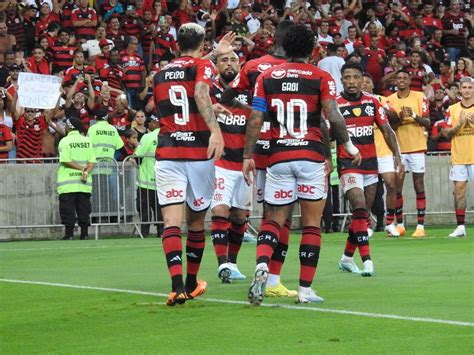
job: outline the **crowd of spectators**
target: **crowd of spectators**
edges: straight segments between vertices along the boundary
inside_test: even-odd
[[[225,33],[232,31],[239,35],[233,46],[243,65],[248,60],[273,52],[275,26],[285,18],[313,29],[316,45],[312,58],[313,63],[330,72],[337,81],[342,64],[348,61],[360,62],[376,83],[375,92],[386,96],[395,92],[395,73],[403,67],[412,74],[412,90],[423,91],[431,103],[430,150],[449,150],[449,143],[439,133],[444,127],[444,113],[448,106],[458,101],[458,82],[463,76],[472,76],[474,55],[473,10],[470,0],[311,0],[199,0],[7,0],[0,3],[0,141],[0,158],[36,158],[57,156],[57,145],[64,133],[63,118],[68,115],[80,118],[86,130],[96,122],[98,112],[108,111],[108,121],[119,131],[127,148],[120,152],[121,158],[131,153],[147,129],[147,119],[155,113],[152,97],[153,75],[179,54],[176,44],[176,31],[183,23],[196,22],[206,29],[205,51],[210,52]],[[58,76],[63,79],[62,96],[54,110],[41,111],[33,107],[19,107],[17,94],[18,78],[21,71]]]

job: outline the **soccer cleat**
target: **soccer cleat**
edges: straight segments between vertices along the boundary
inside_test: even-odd
[[[176,292],[174,291],[170,292],[169,297],[166,303],[166,305],[170,306],[174,306],[177,304],[184,304],[187,298],[188,298],[187,293],[181,290]]]
[[[264,263],[261,263],[257,265],[254,277],[249,289],[248,296],[249,303],[259,306],[262,303],[265,291],[266,284],[268,276],[268,265]]]
[[[386,231],[388,236],[390,237],[394,237],[395,238],[400,237],[400,234],[398,228],[394,224],[390,224],[385,227],[385,231]]]
[[[321,297],[316,294],[315,291],[308,287],[308,288],[304,287],[300,287],[297,293],[295,303],[320,303],[324,302],[324,298]]]
[[[257,238],[252,234],[247,231],[244,233],[243,242],[255,243],[257,242]]]
[[[200,296],[206,292],[207,288],[207,282],[203,280],[197,280],[197,285],[195,289],[191,292],[187,292],[186,295],[187,295],[187,299],[193,299]]]
[[[449,233],[449,237],[454,238],[458,238],[467,236],[466,230],[464,225],[458,225],[454,231],[450,234]]]
[[[342,271],[352,273],[360,273],[360,270],[352,259],[349,261],[344,261],[344,259],[341,259],[338,265],[339,269]]]
[[[405,236],[406,231],[404,227],[405,226],[399,225],[397,225],[396,228],[399,234],[399,236]]]
[[[285,286],[280,283],[278,283],[278,285],[271,287],[267,286],[265,290],[265,297],[293,297],[297,296],[297,291],[293,290],[288,290]]]
[[[222,282],[223,283],[231,283],[231,270],[228,263],[224,263],[218,266],[218,276]]]
[[[228,263],[229,268],[231,272],[230,275],[230,279],[233,280],[246,280],[246,276],[245,275],[241,273],[236,264],[230,263]]]
[[[424,238],[426,235],[424,228],[421,228],[417,227],[415,231],[412,235],[412,238]]]
[[[370,260],[366,260],[363,264],[364,267],[362,271],[361,272],[361,276],[365,277],[369,277],[374,275],[375,274],[374,270],[374,266],[372,261]]]
[[[368,237],[371,238],[373,236],[374,232],[375,231],[371,228],[369,228],[367,229],[368,235]]]

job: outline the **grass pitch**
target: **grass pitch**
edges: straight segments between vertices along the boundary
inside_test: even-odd
[[[262,353],[442,353],[451,354],[472,353],[474,346],[474,246],[472,238],[454,239],[445,238],[452,229],[428,229],[430,237],[422,241],[409,238],[389,239],[377,232],[370,243],[377,276],[366,278],[340,272],[336,266],[344,247],[345,234],[324,235],[320,261],[314,288],[327,300],[321,305],[306,305],[295,307],[293,299],[265,299],[264,303],[275,307],[254,307],[247,304],[246,295],[254,267],[255,244],[244,244],[239,257],[239,267],[248,277],[247,281],[224,285],[217,279],[215,258],[211,243],[207,243],[200,277],[208,281],[208,292],[201,298],[176,307],[164,306],[170,284],[160,240],[123,239],[92,241],[17,242],[0,244],[0,350],[2,354],[19,353]],[[293,234],[282,277],[286,286],[296,289],[298,280],[298,234]],[[7,282],[6,279],[39,282],[44,284]]]

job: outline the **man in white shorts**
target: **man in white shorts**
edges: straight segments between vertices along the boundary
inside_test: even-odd
[[[157,74],[154,79],[154,100],[160,116],[160,125],[155,170],[158,198],[160,202],[164,222],[163,247],[173,287],[166,305],[182,304],[187,300],[201,295],[206,291],[207,282],[196,279],[205,246],[204,219],[206,212],[210,205],[214,190],[215,169],[213,160],[221,157],[224,146],[222,134],[214,113],[209,93],[212,86],[213,65],[210,61],[201,59],[204,44],[205,30],[200,26],[193,23],[182,25],[178,32],[178,45],[182,57],[176,59]],[[183,202],[187,202],[186,215],[188,234],[186,243],[187,269],[186,283],[183,282],[182,259],[181,225],[183,220]]]
[[[469,77],[465,77],[460,80],[460,89],[461,101],[449,107],[446,116],[448,124],[450,128],[442,131],[443,135],[451,139],[451,157],[452,165],[450,173],[450,180],[454,182],[455,210],[456,213],[457,227],[449,236],[454,238],[467,236],[465,225],[466,195],[467,182],[474,179],[474,81]]]
[[[415,231],[411,236],[415,238],[422,238],[426,236],[424,225],[426,206],[426,200],[424,184],[425,164],[425,154],[427,147],[425,132],[430,127],[429,110],[429,105],[428,101],[422,92],[410,90],[411,77],[409,73],[403,69],[398,71],[396,76],[397,92],[387,97],[387,106],[394,114],[398,116],[398,122],[391,122],[396,130],[397,137],[402,155],[402,162],[406,170],[397,175],[397,195],[396,210],[397,228],[400,236],[405,236],[405,229],[403,221],[403,196],[402,194],[405,172],[411,172],[413,177],[413,183],[416,194],[417,220],[417,226]]]
[[[265,200],[267,211],[267,219],[262,223],[257,239],[257,263],[254,278],[249,288],[248,299],[251,304],[258,305],[263,301],[269,270],[269,264],[279,239],[279,234],[287,218],[289,210],[296,200],[300,202],[302,218],[302,236],[299,251],[300,266],[299,287],[296,298],[297,303],[323,302],[323,298],[317,295],[311,287],[315,275],[319,257],[321,238],[320,223],[327,191],[327,167],[325,160],[330,154],[322,139],[321,124],[323,110],[333,127],[334,133],[340,141],[345,143],[350,151],[359,159],[359,152],[351,143],[335,100],[335,83],[330,74],[308,63],[314,46],[314,34],[303,25],[294,25],[283,38],[283,46],[289,61],[273,67],[258,76],[252,106],[253,110],[247,126],[244,151],[243,172],[248,185],[252,183],[251,172],[255,173],[255,163],[252,156],[266,112],[271,125],[270,153],[265,188]],[[296,76],[287,76],[291,72]]]

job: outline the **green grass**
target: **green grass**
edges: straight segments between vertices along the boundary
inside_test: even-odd
[[[208,281],[208,292],[200,299],[187,302],[184,306],[168,307],[164,305],[165,298],[158,296],[14,283],[0,282],[0,350],[1,354],[20,353],[246,353],[444,353],[449,354],[472,353],[474,346],[474,327],[311,311],[278,307],[253,307],[246,304],[227,304],[205,301],[206,298],[245,302],[249,281],[222,285],[217,278],[214,253],[208,241],[200,276]],[[452,229],[432,229],[429,238],[422,240],[385,238],[383,234],[377,232],[371,243],[377,276],[368,278],[342,273],[336,267],[344,245],[344,234],[324,235],[320,262],[314,288],[326,299],[325,304],[305,307],[431,318],[474,323],[474,285],[473,238],[453,239],[444,238]],[[17,242],[0,244],[0,278],[114,288],[168,294],[170,285],[160,241],[156,239],[110,239],[101,241],[47,242]],[[295,234],[292,239],[282,278],[288,287],[296,288],[298,277],[298,238]],[[244,244],[239,259],[239,268],[250,278],[254,267],[255,244]],[[266,304],[294,305],[293,299],[264,299]]]

